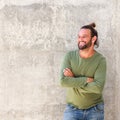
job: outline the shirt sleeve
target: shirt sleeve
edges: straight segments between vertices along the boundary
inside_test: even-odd
[[[80,77],[68,77],[64,76],[63,71],[66,67],[67,68],[71,69],[70,58],[70,52],[68,52],[65,56],[63,60],[62,67],[61,67],[60,82],[63,87],[75,87],[75,88],[79,87],[83,87],[87,84],[86,81],[87,77],[82,76]]]

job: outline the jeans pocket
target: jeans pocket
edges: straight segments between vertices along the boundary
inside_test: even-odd
[[[100,112],[100,111],[104,111],[104,103],[99,103],[101,104],[97,104],[94,108],[95,108],[95,111]]]
[[[69,103],[66,107],[64,112],[68,112],[76,110],[77,108],[76,109],[73,105],[69,105]]]

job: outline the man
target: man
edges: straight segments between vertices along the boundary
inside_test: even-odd
[[[105,57],[94,49],[95,44],[98,48],[98,34],[94,27],[95,27],[95,23],[91,23],[93,24],[82,26],[78,34],[78,46],[79,50],[71,51],[66,54],[62,65],[60,81],[62,86],[67,88],[67,105],[64,114],[63,120],[104,120],[104,102],[103,98],[102,93],[104,87],[106,76],[106,61]]]

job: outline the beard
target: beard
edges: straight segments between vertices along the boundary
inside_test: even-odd
[[[79,50],[87,49],[87,48],[91,47],[92,43],[92,39],[86,44],[87,43],[82,41],[82,43],[80,42],[79,41],[78,45]]]

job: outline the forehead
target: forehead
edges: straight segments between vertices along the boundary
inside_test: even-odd
[[[91,31],[88,29],[81,29],[78,34],[79,36],[84,35],[91,35]]]

